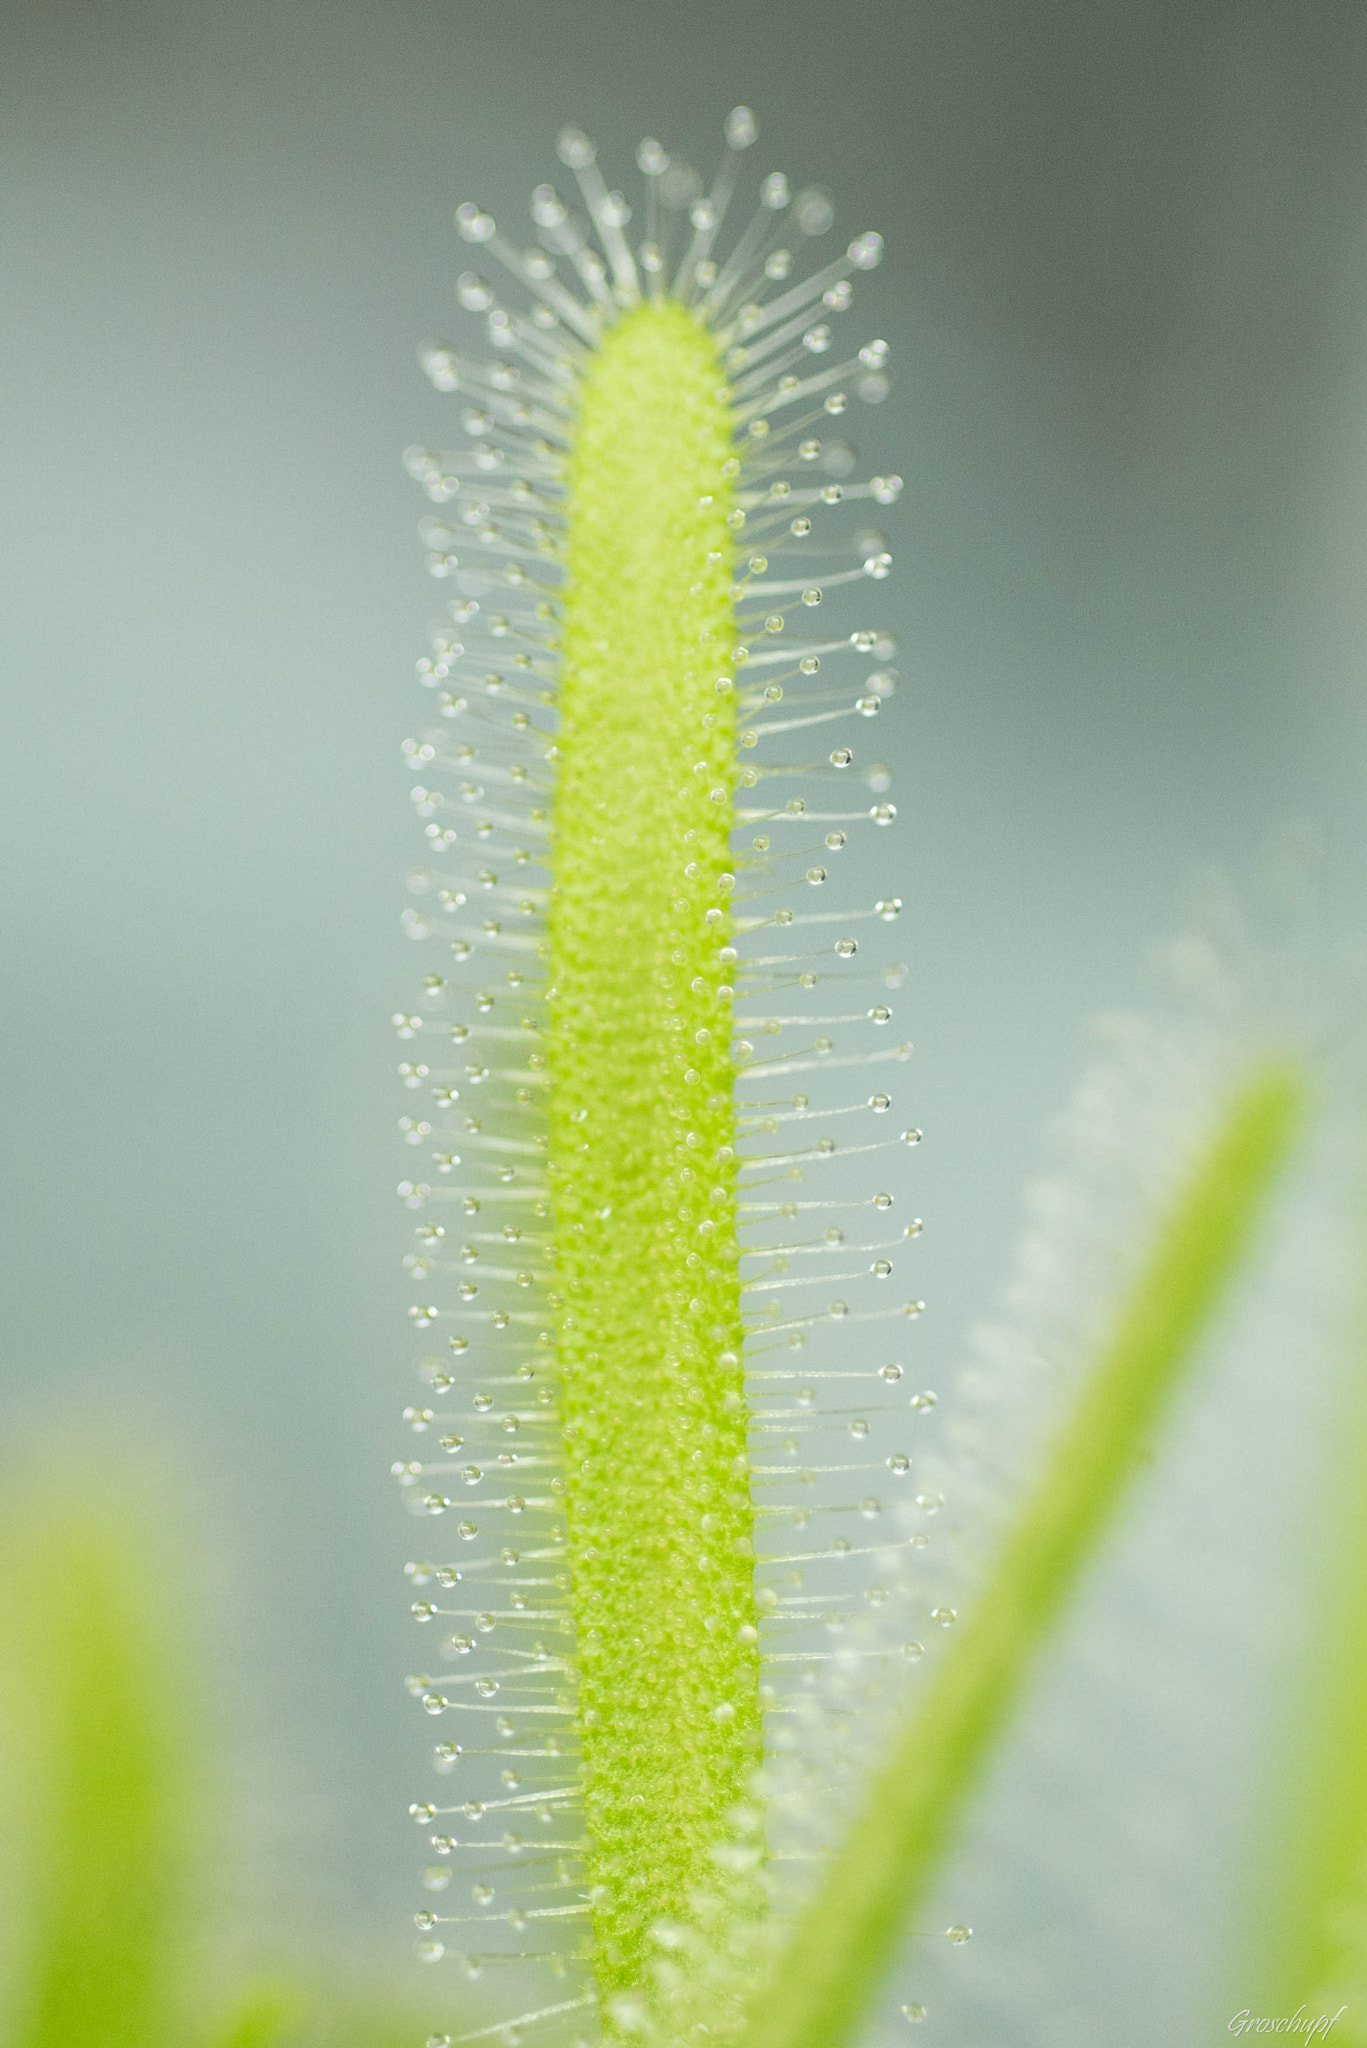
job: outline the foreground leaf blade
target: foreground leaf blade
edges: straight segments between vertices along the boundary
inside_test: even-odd
[[[860,1816],[749,2012],[746,2048],[838,2048],[856,2026],[920,1901],[963,1802],[1015,1707],[1033,1660],[1149,1444],[1165,1403],[1188,1363],[1237,1267],[1287,1158],[1306,1105],[1305,1079],[1288,1063],[1258,1071],[1234,1097],[1212,1141],[1179,1194],[1147,1264],[968,1622],[872,1784]]]
[[[275,1981],[264,1981],[250,1986],[240,1994],[228,2017],[209,2038],[207,2048],[271,2048],[286,2035],[297,2039],[297,2022],[306,2008],[306,2000],[293,1987]]]
[[[190,1816],[184,1755],[170,1702],[175,1669],[154,1621],[154,1581],[122,1517],[42,1510],[12,1523],[0,1539],[0,1601],[5,1619],[3,1688],[21,1733],[9,1761],[42,1788],[28,1842],[28,1953],[20,1970],[14,2048],[67,2048],[78,2042],[101,2048],[149,2048],[171,2038],[170,1996],[177,1971]]]

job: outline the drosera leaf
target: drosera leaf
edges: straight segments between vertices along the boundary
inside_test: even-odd
[[[555,147],[577,183],[589,225],[547,183],[530,195],[539,246],[525,252],[473,201],[455,211],[459,236],[512,274],[514,302],[475,270],[456,278],[458,303],[483,316],[494,362],[439,341],[420,351],[429,378],[457,399],[465,452],[412,448],[405,461],[440,513],[422,521],[429,571],[455,588],[418,679],[434,693],[431,725],[402,744],[427,847],[401,925],[443,967],[395,1022],[409,1104],[399,1134],[419,1152],[397,1193],[422,1219],[404,1265],[423,1285],[409,1318],[424,1335],[423,1400],[403,1413],[422,1450],[392,1467],[415,1518],[447,1518],[405,1567],[428,1645],[407,1689],[444,1726],[431,1754],[438,1795],[409,1805],[432,1856],[415,1920],[417,1958],[494,1987],[505,2015],[487,2027],[430,2036],[453,2047],[499,2033],[639,2038],[738,1926],[755,1938],[769,1889],[755,1776],[764,1721],[808,1681],[774,1588],[772,1532],[818,1516],[823,1560],[868,1555],[842,1528],[880,1516],[871,1444],[829,1459],[828,1430],[766,1353],[921,1310],[876,1298],[894,1268],[881,1220],[894,1195],[831,1186],[827,1162],[919,1140],[825,1120],[886,1115],[886,1088],[833,1102],[805,1076],[908,1058],[911,1045],[876,1042],[893,1013],[858,984],[898,985],[845,925],[895,918],[899,899],[832,911],[808,907],[853,835],[894,821],[886,767],[788,733],[873,717],[894,687],[894,636],[841,604],[892,564],[881,534],[837,507],[896,502],[900,477],[853,478],[854,453],[827,423],[886,394],[887,343],[870,339],[846,362],[814,366],[883,241],[867,232],[810,265],[785,244],[823,237],[835,222],[829,199],[768,173],[750,222],[719,237],[755,117],[736,107],[709,194],[651,138],[640,145],[645,241],[623,239],[631,207],[605,184],[590,137],[567,127]],[[807,1487],[840,1472],[850,1495],[810,1504]]]
[[[329,2048],[411,2048],[422,2028],[411,2004],[377,1985],[325,1988],[287,1966],[241,1983],[226,1997],[206,1987],[192,1947],[206,1920],[201,1837],[208,1785],[196,1737],[204,1715],[193,1715],[181,1680],[187,1649],[164,1543],[130,1494],[65,1468],[11,1493],[0,1521],[0,1876],[4,1877],[5,2003],[0,2032],[6,2048]]]
[[[1298,1065],[1280,1058],[1256,1070],[1236,1092],[1158,1233],[1153,1251],[999,1556],[995,1569],[915,1713],[906,1721],[869,1787],[861,1811],[777,1960],[749,1999],[746,2048],[840,2048],[858,2025],[927,1887],[962,1805],[1018,1702],[1033,1662],[1150,1446],[1163,1411],[1244,1257],[1306,1113],[1307,1083]]]
[[[174,1711],[177,1660],[162,1630],[166,1590],[124,1510],[66,1506],[66,1485],[55,1506],[37,1497],[10,1514],[0,1532],[0,1681],[11,1726],[10,1769],[27,1780],[32,1812],[23,1836],[26,1945],[18,1969],[10,2048],[68,2048],[79,2041],[107,2048],[155,2048],[174,2039],[173,2008],[179,1974],[192,1836],[185,1720]]]
[[[1302,2033],[1317,2039],[1311,2029],[1322,2017],[1333,2026],[1334,2039],[1355,2048],[1367,2040],[1367,1485],[1367,1288],[1359,1281],[1355,1338],[1346,1365],[1328,1469],[1314,1497],[1315,1534],[1309,1597],[1317,1611],[1278,1732],[1284,1752],[1272,1765],[1276,1814],[1257,1847],[1257,1936],[1235,1995],[1250,2019],[1303,2014]]]
[[[570,576],[566,601],[550,967],[552,1249],[564,1301],[558,1338],[568,1472],[567,1547],[576,1635],[588,1875],[594,1898],[595,1969],[602,1994],[626,1991],[647,1973],[654,1923],[676,1917],[712,1867],[708,1853],[743,1790],[761,1739],[752,1506],[744,1485],[747,1438],[736,1239],[736,1121],[728,959],[733,923],[728,901],[735,701],[715,688],[734,630],[729,586],[731,408],[713,337],[679,303],[638,307],[606,336],[585,379],[569,476]]]

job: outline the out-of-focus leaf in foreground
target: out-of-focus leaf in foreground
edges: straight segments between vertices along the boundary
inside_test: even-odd
[[[9,2039],[19,2048],[148,2048],[170,2039],[194,1835],[188,1722],[176,1709],[179,1668],[165,1632],[170,1597],[128,1515],[74,1507],[54,1489],[50,1505],[36,1498],[9,1510],[0,1529],[0,1694],[5,1710],[11,1798],[27,1808],[17,1835],[22,1862],[9,1878],[18,1900],[20,1941]]]
[[[0,2031],[5,2048],[409,2048],[425,2031],[414,2011],[377,1982],[371,1990],[320,1987],[316,1968],[289,1966],[226,1994],[209,1952],[240,1947],[244,1932],[216,1922],[204,1844],[214,1835],[213,1781],[203,1712],[196,1712],[187,1673],[199,1666],[179,1619],[181,1590],[165,1565],[166,1549],[127,1497],[55,1480],[45,1488],[27,1487],[0,1512],[0,1879],[4,1892],[6,1988]]]
[[[227,2016],[209,2035],[204,2048],[269,2048],[291,2037],[303,2006],[303,2000],[299,1992],[282,1982],[273,1979],[250,1985],[230,2007]]]
[[[1307,1086],[1296,1068],[1279,1062],[1255,1074],[1233,1098],[1163,1223],[1148,1259],[958,1638],[867,1792],[861,1812],[781,1956],[751,2004],[745,2048],[841,2048],[859,2022],[926,1889],[956,1818],[993,1744],[1014,1713],[1033,1660],[1149,1447],[1166,1401],[1195,1355],[1212,1315],[1238,1268],[1302,1122]],[[1357,1670],[1367,1677],[1367,1604],[1363,1605]],[[1359,1784],[1367,1784],[1367,1748],[1358,1748]],[[1359,1489],[1360,1513],[1367,1532],[1367,1489]]]

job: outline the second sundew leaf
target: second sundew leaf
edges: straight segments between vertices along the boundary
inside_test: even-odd
[[[561,1296],[557,1347],[567,1459],[567,1526],[596,1974],[603,1995],[640,1983],[651,1955],[650,1929],[684,1913],[760,1745],[760,1696],[737,1254],[729,839],[735,762],[734,696],[717,688],[733,632],[729,587],[732,420],[714,337],[679,303],[639,306],[607,334],[585,375],[568,475],[568,547],[549,933],[550,1179],[555,1267]]]
[[[752,1989],[746,2048],[835,2048],[852,2038],[926,1888],[995,1740],[1009,1723],[1039,1651],[1149,1447],[1162,1412],[1245,1253],[1305,1117],[1307,1084],[1297,1066],[1278,1059],[1253,1074],[1234,1095],[1160,1228],[1150,1256],[1120,1311],[1077,1405],[1028,1496],[961,1633],[867,1789],[859,1813],[767,1980]]]

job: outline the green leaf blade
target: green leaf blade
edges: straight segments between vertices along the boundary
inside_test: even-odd
[[[1016,1704],[1034,1658],[1149,1446],[1156,1424],[1246,1250],[1303,1118],[1308,1089],[1298,1068],[1280,1060],[1257,1073],[1238,1091],[1178,1198],[1079,1403],[1004,1546],[989,1583],[873,1784],[859,1816],[771,1975],[750,2005],[746,2048],[838,2048],[857,2024],[926,1889],[956,1817]]]
[[[307,2009],[307,2000],[296,1988],[283,1982],[267,1980],[249,1985],[238,1997],[227,2017],[209,2037],[207,2048],[271,2048],[288,2035],[295,2036],[299,2018]]]
[[[42,1789],[29,1843],[29,1940],[20,1982],[13,2048],[149,2048],[172,2037],[172,2006],[180,1965],[193,1813],[181,1720],[173,1708],[177,1666],[156,1607],[156,1592],[169,1596],[120,1515],[42,1508],[13,1522],[0,1541],[0,1576],[6,1619],[5,1679],[22,1736],[10,1764],[31,1772]]]
[[[713,335],[679,303],[640,305],[607,331],[584,374],[567,472],[568,546],[549,922],[548,1145],[565,1458],[566,1528],[595,1976],[605,1998],[639,1987],[656,1955],[651,1929],[685,1917],[759,1749],[761,1716],[736,1217],[731,834],[736,767],[736,695],[717,680],[732,659],[733,433],[729,389]]]

